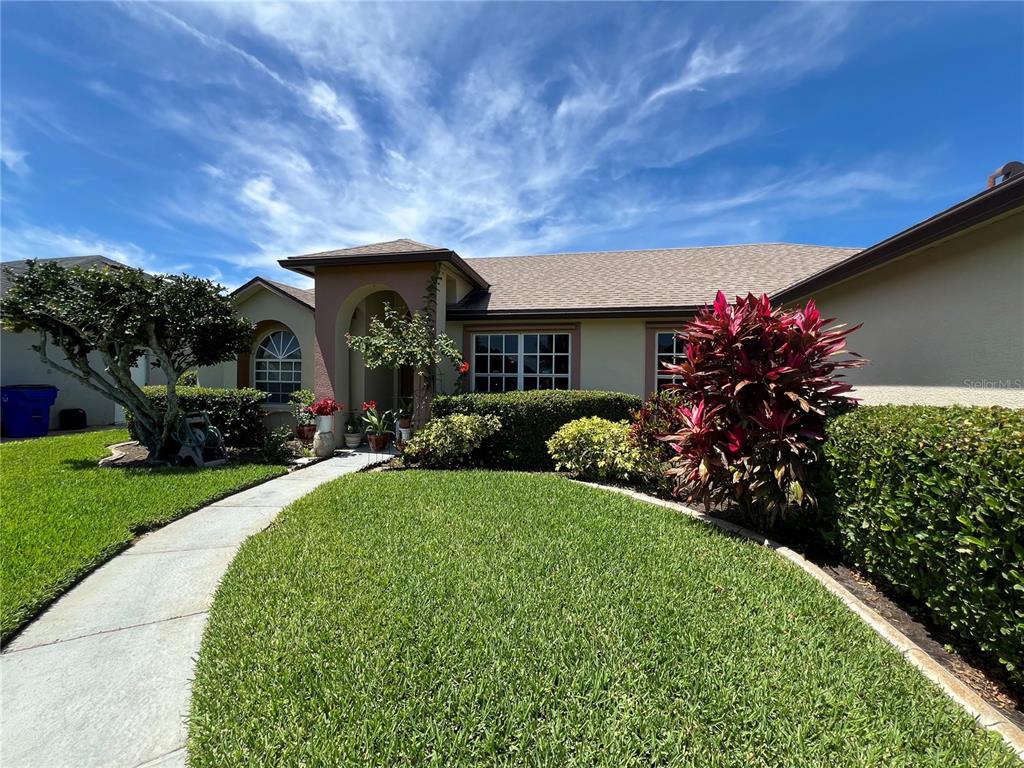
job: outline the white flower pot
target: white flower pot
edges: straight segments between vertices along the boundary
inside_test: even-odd
[[[334,416],[332,415],[317,415],[317,431],[321,433],[333,432]]]
[[[410,426],[409,428],[399,427],[398,429],[400,437],[400,441],[403,443],[407,442],[411,439],[412,433],[412,429]]]
[[[356,448],[362,443],[362,437],[361,433],[345,433],[344,438],[346,447],[352,449]]]

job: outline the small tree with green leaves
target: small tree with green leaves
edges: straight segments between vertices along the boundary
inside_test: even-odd
[[[435,268],[426,292],[423,310],[402,314],[386,302],[381,315],[370,319],[367,334],[360,336],[346,335],[347,346],[360,352],[368,369],[385,368],[396,369],[406,366],[411,367],[421,384],[415,390],[413,406],[413,421],[420,426],[429,418],[430,402],[436,390],[437,365],[448,359],[457,368],[463,359],[455,341],[446,334],[437,332],[435,324],[437,287],[439,279],[439,269]]]
[[[15,332],[36,332],[40,341],[34,347],[45,364],[124,407],[132,415],[135,430],[152,457],[166,458],[178,448],[173,436],[179,417],[176,389],[179,378],[188,370],[233,359],[250,346],[253,324],[237,316],[222,287],[207,280],[184,275],[153,276],[129,267],[65,268],[56,263],[31,260],[20,275],[7,270],[11,285],[0,306],[3,328]],[[132,368],[149,353],[168,381],[166,404],[161,411],[132,379]],[[51,348],[57,348],[63,356],[52,357]]]

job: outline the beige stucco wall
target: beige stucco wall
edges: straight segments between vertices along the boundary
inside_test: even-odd
[[[580,385],[585,389],[626,392],[643,396],[646,376],[645,321],[640,319],[581,320],[580,334],[581,338],[581,368]]]
[[[870,359],[871,365],[849,372],[848,380],[857,386],[857,394],[866,403],[967,404],[1024,407],[1024,210],[957,236],[814,295],[823,312],[844,322],[865,324],[850,337],[850,348]]]
[[[585,319],[579,321],[580,354],[579,363],[579,385],[581,389],[614,391],[645,395],[647,354],[646,345],[647,318],[623,318],[619,319]],[[447,332],[462,347],[465,326],[472,328],[479,325],[511,332],[524,330],[525,323],[514,321],[487,323],[452,321],[446,325]],[[454,379],[453,373],[445,371],[442,377],[442,389],[449,392]],[[468,358],[470,350],[463,347],[463,354]],[[560,321],[551,324],[560,325],[566,324]],[[537,321],[528,325],[538,326]]]
[[[48,385],[57,387],[59,391],[56,402],[50,409],[50,429],[57,429],[59,409],[80,408],[86,411],[88,426],[108,425],[114,423],[114,403],[93,390],[84,386],[72,378],[50,368],[42,362],[32,345],[38,342],[38,335],[0,331],[0,384],[5,385]],[[64,361],[63,355],[57,350],[51,348],[47,352],[56,359]],[[97,366],[101,365],[97,359],[92,362]]]
[[[302,356],[302,387],[312,389],[314,381],[314,316],[313,311],[295,301],[267,290],[259,290],[237,304],[239,314],[252,322],[271,321],[282,323],[292,330],[300,343]],[[204,386],[233,388],[237,386],[237,364],[233,360],[219,365],[200,369],[198,373],[199,383]],[[272,429],[293,423],[288,405],[267,405],[267,426]],[[253,352],[262,340],[261,335],[253,340]],[[248,378],[252,382],[252,370]]]

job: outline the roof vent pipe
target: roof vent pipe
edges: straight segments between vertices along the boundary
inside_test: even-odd
[[[1010,161],[999,168],[992,174],[988,178],[987,188],[991,189],[999,183],[1005,182],[1024,173],[1024,163],[1017,161]]]

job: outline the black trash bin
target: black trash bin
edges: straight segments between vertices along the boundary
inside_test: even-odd
[[[87,416],[85,410],[78,408],[73,408],[69,409],[61,409],[58,413],[58,427],[60,431],[81,430],[87,428]]]

